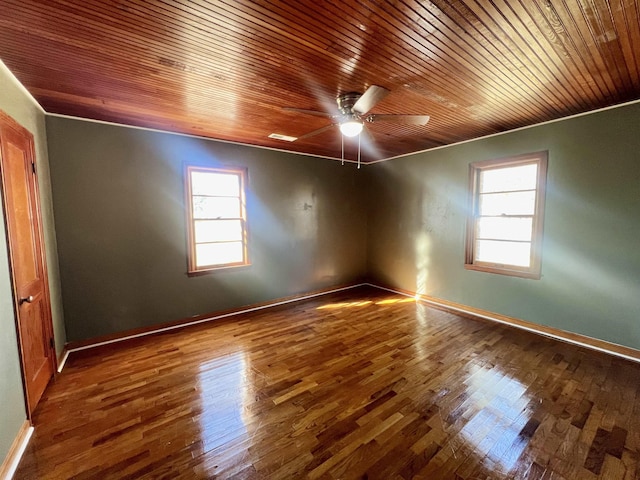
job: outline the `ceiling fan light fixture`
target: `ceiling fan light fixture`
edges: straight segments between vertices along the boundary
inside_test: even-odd
[[[345,122],[341,123],[339,127],[342,134],[348,137],[353,137],[361,133],[363,129],[363,123],[355,118],[352,118]]]

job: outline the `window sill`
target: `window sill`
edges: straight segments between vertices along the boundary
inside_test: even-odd
[[[205,269],[193,270],[186,271],[186,275],[190,277],[196,277],[211,274],[221,273],[225,272],[234,271],[241,269],[245,269],[250,267],[253,265],[250,263],[241,263],[243,264],[223,265],[224,266],[210,267]]]
[[[538,271],[529,271],[514,269],[512,269],[506,266],[480,265],[476,264],[465,264],[464,267],[467,270],[471,270],[502,275],[539,280],[542,274]]]

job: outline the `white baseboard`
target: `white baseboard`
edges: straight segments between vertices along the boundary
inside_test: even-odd
[[[244,308],[217,315],[216,314],[206,315],[193,321],[179,321],[174,324],[164,326],[156,328],[150,328],[142,332],[136,333],[130,333],[124,332],[115,338],[104,340],[99,339],[93,340],[89,340],[79,345],[72,343],[67,344],[67,355],[70,353],[115,343],[131,339],[160,333],[221,319],[231,317],[278,306],[301,301],[347,290],[367,285],[366,283],[360,283],[341,287],[335,288],[288,298],[266,303],[262,305]],[[63,367],[59,367],[59,372]]]
[[[414,298],[418,301],[433,305],[454,313],[459,313],[486,320],[499,323],[565,342],[573,344],[636,362],[640,362],[640,350],[580,334],[563,330],[553,327],[542,325],[465,305],[413,292],[396,289],[369,283],[367,285],[398,294]]]
[[[34,430],[34,428],[27,419],[25,420],[8,452],[7,456],[0,466],[0,480],[11,480],[17,468],[32,435]]]

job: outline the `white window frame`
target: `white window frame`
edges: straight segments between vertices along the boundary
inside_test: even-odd
[[[247,172],[246,168],[232,167],[209,167],[193,165],[187,165],[185,168],[185,179],[187,230],[188,274],[194,275],[226,269],[234,267],[240,267],[249,265],[247,242],[248,238],[247,230],[246,209],[246,184]],[[239,262],[232,262],[208,265],[198,265],[196,257],[195,222],[193,207],[192,176],[192,172],[208,172],[235,175],[238,177],[240,185],[239,199],[240,205],[239,217],[233,220],[240,220],[242,228],[242,260]],[[211,196],[215,197],[215,191]]]
[[[513,157],[471,163],[469,173],[469,208],[467,218],[465,254],[465,269],[535,279],[539,279],[541,275],[544,210],[548,156],[547,150]],[[483,171],[517,166],[537,163],[536,197],[534,214],[527,217],[532,217],[532,236],[530,244],[530,267],[525,267],[506,264],[484,262],[476,259],[477,228],[479,216],[479,197],[484,192],[479,191],[480,176]],[[511,241],[512,240],[496,239],[494,240]],[[513,215],[516,217],[524,215]]]

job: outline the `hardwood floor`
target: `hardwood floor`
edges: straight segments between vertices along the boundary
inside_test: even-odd
[[[140,478],[333,479],[640,479],[640,365],[496,324],[466,319],[381,290],[361,288],[198,326],[72,354],[62,374],[49,387],[34,415],[36,430],[15,477],[19,479],[136,479]]]

